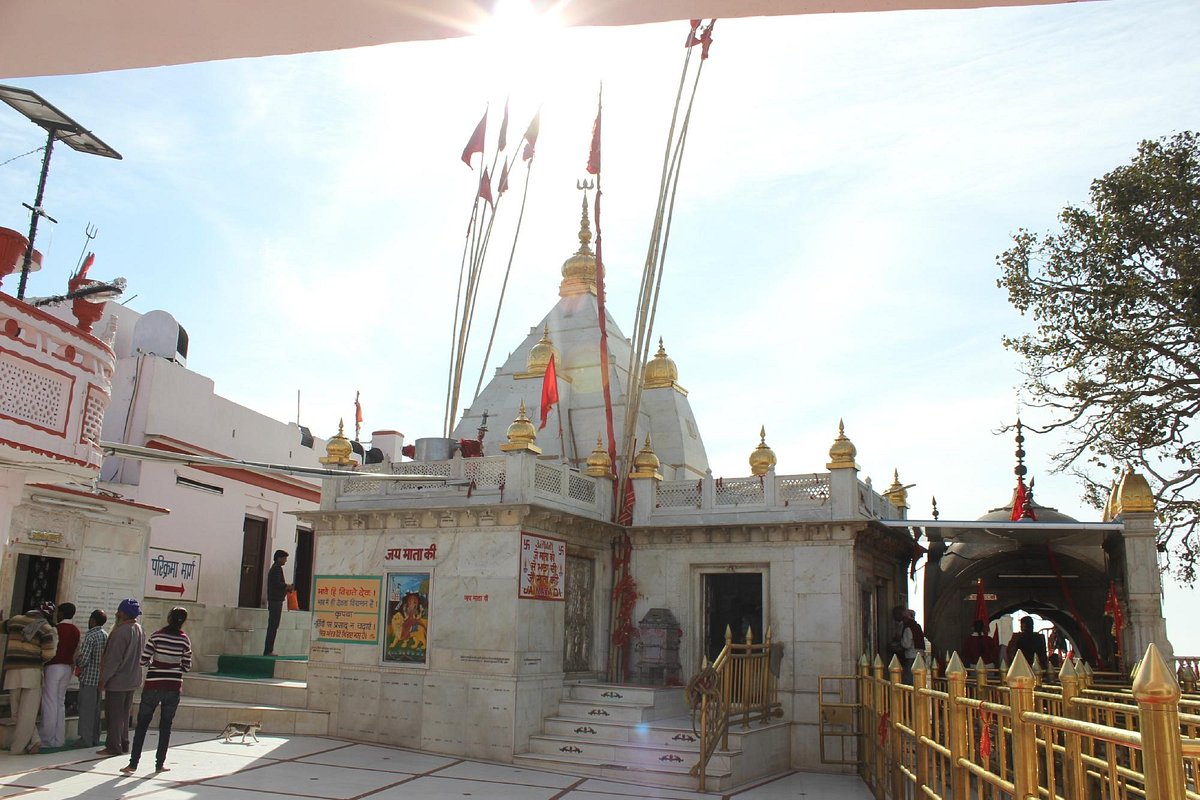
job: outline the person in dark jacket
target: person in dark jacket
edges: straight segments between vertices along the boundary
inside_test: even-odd
[[[1048,666],[1047,646],[1045,638],[1041,633],[1033,631],[1033,617],[1025,616],[1020,621],[1020,631],[1012,636],[1007,646],[1009,658],[1013,659],[1018,650],[1022,652],[1031,669],[1036,661],[1044,671]]]
[[[288,552],[281,550],[276,550],[273,557],[273,564],[268,573],[267,584],[268,623],[263,656],[275,656],[274,648],[277,631],[281,620],[282,610],[287,593],[292,590],[292,585],[287,583],[282,567],[287,563],[289,556]]]

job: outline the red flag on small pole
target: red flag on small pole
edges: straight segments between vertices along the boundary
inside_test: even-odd
[[[540,109],[531,121],[525,133],[523,138],[526,143],[522,155],[523,160],[528,161],[533,158],[540,127]]]
[[[462,161],[472,168],[471,159],[474,154],[483,152],[487,117],[486,108],[484,113],[462,153]]]
[[[494,208],[494,201],[491,188],[490,176],[486,167],[485,167],[481,178],[478,196],[484,199]]]
[[[504,110],[498,141],[498,150],[502,152],[506,148],[507,136],[507,130],[509,118],[509,100],[506,98]]]
[[[552,407],[559,402],[559,398],[555,362],[555,357],[551,354],[543,379],[541,398],[541,413],[539,431],[545,428]]]
[[[977,579],[976,598],[975,613],[974,620],[983,623],[986,627],[990,620],[987,608],[986,600],[982,578]]]
[[[1103,613],[1113,619],[1112,632],[1116,642],[1116,654],[1119,660],[1121,656],[1121,631],[1124,623],[1123,615],[1114,581],[1110,581],[1110,588],[1106,600]]]
[[[502,170],[499,182],[497,188],[497,196],[502,195],[509,187],[509,163],[506,157]]]
[[[1020,521],[1027,501],[1027,491],[1022,477],[1018,477],[1017,487],[1015,493],[1010,517],[1010,521]]]
[[[601,168],[601,119],[602,109],[598,108],[597,114],[594,124],[590,152],[586,169],[589,174],[595,175],[599,173]]]

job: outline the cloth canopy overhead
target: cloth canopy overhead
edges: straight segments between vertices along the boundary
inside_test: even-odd
[[[397,42],[440,39],[469,35],[480,30],[496,0],[179,0],[170,3],[159,0],[39,0],[33,2],[3,2],[3,23],[0,27],[0,77],[9,78],[98,72],[237,58],[332,50]],[[700,17],[715,18],[924,9],[954,9],[1055,4],[1077,0],[655,0],[574,0],[567,2],[531,0],[536,8],[558,7],[559,18],[569,26],[606,26],[639,24]]]

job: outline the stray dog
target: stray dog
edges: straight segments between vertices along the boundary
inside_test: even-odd
[[[241,734],[241,742],[245,745],[247,736],[251,736],[256,743],[259,741],[256,735],[257,731],[261,728],[261,722],[230,722],[225,728],[221,735],[224,737],[224,740],[227,744],[233,736]]]

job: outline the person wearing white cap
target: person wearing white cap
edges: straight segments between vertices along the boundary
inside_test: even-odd
[[[35,726],[41,699],[43,665],[54,657],[57,649],[57,635],[51,622],[55,614],[55,605],[47,600],[40,608],[11,617],[4,623],[7,640],[4,686],[10,693],[10,703],[15,723],[9,750],[14,754],[36,754],[41,746],[41,740]]]

